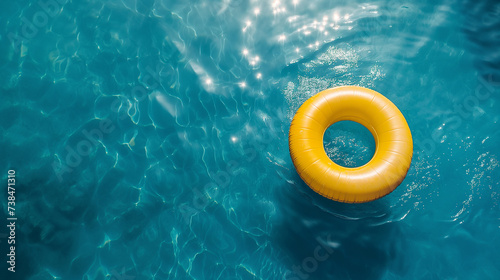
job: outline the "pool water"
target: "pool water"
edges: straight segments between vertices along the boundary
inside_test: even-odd
[[[500,5],[493,1],[307,1],[218,0],[214,1],[119,0],[3,1],[0,5],[0,159],[2,186],[6,186],[9,169],[16,171],[16,273],[7,270],[8,228],[0,226],[1,279],[435,279],[500,279],[500,171],[499,167]],[[290,159],[287,140],[289,125],[296,110],[307,98],[324,89],[344,85],[357,85],[377,90],[397,105],[408,121],[414,140],[413,162],[406,178],[394,192],[376,201],[357,205],[342,204],[322,198],[300,180]],[[371,135],[343,128],[326,131],[325,146],[331,157],[342,164],[361,164],[360,159],[369,160],[373,149]],[[7,190],[0,192],[3,213],[7,214]]]
[[[329,158],[341,166],[350,167],[358,167],[367,164],[372,158],[375,152],[376,145],[375,140],[370,131],[362,125],[353,121],[340,121],[328,127],[323,136],[323,143],[325,151]]]

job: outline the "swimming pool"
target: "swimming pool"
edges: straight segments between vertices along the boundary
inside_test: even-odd
[[[92,1],[43,0],[2,2],[0,12],[0,56],[1,118],[0,159],[2,184],[8,181],[8,170],[15,170],[16,273],[8,272],[9,230],[4,225],[0,231],[3,279],[498,279],[500,253],[499,132],[500,54],[498,50],[500,6],[493,1],[349,1],[190,1]],[[377,201],[356,205],[341,204],[322,198],[305,185],[295,171],[289,155],[287,138],[290,122],[297,108],[309,97],[326,88],[343,85],[357,85],[374,89],[389,98],[405,115],[415,140],[413,161],[406,179],[394,192]],[[346,166],[368,161],[374,149],[372,136],[348,125],[340,126],[325,135],[327,154]],[[0,195],[3,212],[8,215],[8,193],[4,188]]]

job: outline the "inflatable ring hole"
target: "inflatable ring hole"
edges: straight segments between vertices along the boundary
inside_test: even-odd
[[[370,131],[363,125],[353,121],[341,121],[331,125],[325,132],[323,138],[323,145],[326,153],[331,160],[341,166],[352,168],[362,166],[369,162],[374,155],[376,147],[375,141]]]

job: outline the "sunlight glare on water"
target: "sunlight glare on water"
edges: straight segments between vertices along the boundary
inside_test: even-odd
[[[425,279],[498,279],[500,230],[498,99],[500,91],[499,26],[500,6],[496,1],[297,1],[225,0],[213,1],[127,0],[117,1],[22,0],[0,3],[0,85],[1,91],[0,148],[2,180],[7,182],[7,170],[14,169],[19,173],[16,197],[17,217],[17,279]],[[325,199],[308,188],[295,171],[288,150],[288,130],[294,114],[303,102],[323,89],[345,85],[358,85],[378,91],[400,108],[412,131],[415,152],[407,177],[394,192],[374,202],[356,205],[343,204]],[[356,151],[366,152],[371,135],[359,134],[354,142],[352,131],[339,130],[326,149],[332,153],[339,150],[335,143],[348,143],[354,153],[331,155],[352,164]],[[7,252],[7,243],[1,239],[5,230],[0,232],[0,251]],[[7,209],[7,194],[1,193],[2,208]]]

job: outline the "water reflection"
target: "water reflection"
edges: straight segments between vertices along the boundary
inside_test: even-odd
[[[466,19],[464,22],[464,29],[470,41],[470,49],[475,54],[477,63],[482,75],[486,79],[490,78],[498,84],[500,84],[500,53],[498,46],[500,43],[500,32],[498,28],[500,21],[500,2],[493,0],[486,1],[469,1],[465,6],[464,12]]]
[[[358,205],[333,202],[316,194],[303,183],[297,175],[292,177],[292,184],[288,183],[278,188],[279,205],[283,214],[281,220],[276,222],[276,227],[272,234],[273,242],[278,245],[286,256],[284,264],[288,269],[283,279],[381,279],[389,264],[395,262],[405,245],[404,238],[398,223],[393,221],[389,206],[382,200]],[[404,268],[407,264],[399,263],[400,268]]]

